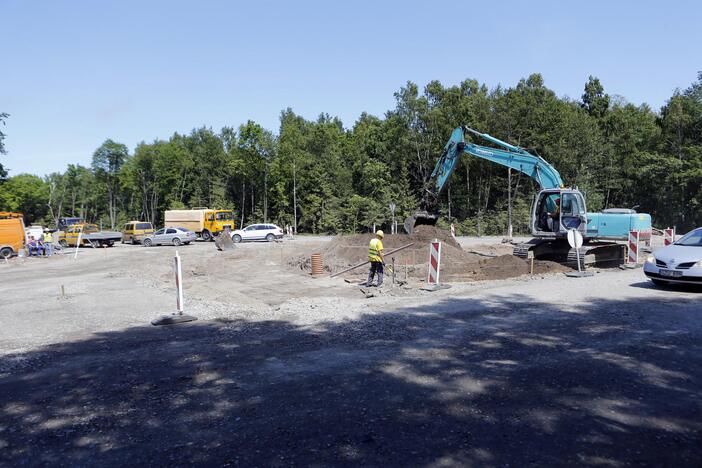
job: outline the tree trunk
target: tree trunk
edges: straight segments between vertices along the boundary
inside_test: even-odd
[[[508,168],[508,217],[507,236],[510,240],[512,237],[512,233],[513,229],[512,224],[512,172],[511,168]]]
[[[244,227],[245,215],[245,203],[246,197],[245,199],[246,194],[245,189],[245,180],[242,180],[242,193],[241,214],[241,218],[240,227],[242,228]]]
[[[263,201],[264,223],[268,223],[267,202],[267,187],[268,171],[266,167],[266,170],[264,174],[264,184]]]
[[[297,214],[297,209],[296,186],[296,164],[294,160],[293,161],[293,193],[294,215],[294,233],[296,236],[298,232],[297,219],[298,219]]]

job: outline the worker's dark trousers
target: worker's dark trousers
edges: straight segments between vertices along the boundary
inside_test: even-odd
[[[381,286],[383,279],[383,262],[378,262],[372,261],[366,284],[366,286],[371,286],[373,281],[374,276],[375,276],[377,272],[377,286]]]

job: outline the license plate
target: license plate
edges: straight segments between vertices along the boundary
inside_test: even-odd
[[[665,269],[660,269],[659,273],[663,276],[670,277],[679,277],[683,276],[681,271],[677,271]]]

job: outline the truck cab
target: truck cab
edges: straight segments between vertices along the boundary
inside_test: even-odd
[[[578,189],[568,188],[555,188],[540,191],[532,206],[532,236],[543,238],[557,238],[566,237],[568,229],[577,229],[585,238],[588,222],[588,216],[585,200],[582,194]]]
[[[233,212],[229,210],[210,210],[206,212],[205,223],[206,228],[213,234],[217,234],[228,228],[233,232],[234,228]]]

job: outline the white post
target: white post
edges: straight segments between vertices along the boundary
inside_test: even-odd
[[[74,259],[76,259],[78,254],[78,250],[82,240],[82,227],[81,230],[79,232],[78,238],[75,247]]]
[[[182,315],[184,310],[183,303],[182,277],[181,259],[178,251],[176,251],[175,260],[175,274],[177,294],[177,314]]]

